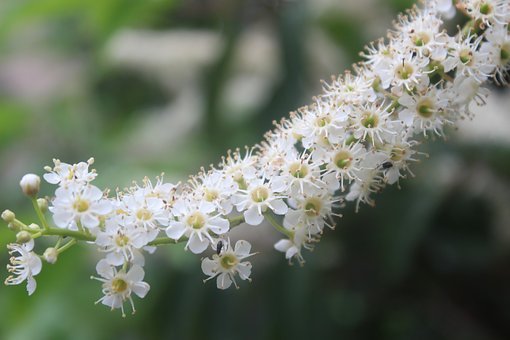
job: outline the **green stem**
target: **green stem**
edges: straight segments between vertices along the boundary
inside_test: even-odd
[[[175,244],[188,239],[186,238],[182,238],[178,240],[175,240],[168,237],[160,237],[158,238],[157,238],[147,244],[149,246],[154,246],[170,244]]]
[[[37,200],[35,197],[31,197],[31,199],[33,206],[40,221],[44,229],[49,229],[49,227],[43,214],[37,202]]]
[[[230,224],[230,228],[233,228],[245,222],[244,217],[243,215],[239,215],[228,219]]]
[[[60,254],[65,251],[71,247],[78,242],[77,241],[76,239],[75,239],[73,239],[71,240],[63,246],[57,250],[58,254]]]
[[[89,234],[85,234],[84,232],[69,230],[67,229],[53,228],[50,227],[42,231],[42,235],[55,236],[60,236],[69,237],[73,238],[77,240],[88,241],[95,241],[95,236]]]
[[[286,229],[278,223],[271,213],[269,212],[265,212],[264,215],[270,224],[279,232],[285,235],[289,238],[292,239],[294,235],[294,233],[293,232]]]

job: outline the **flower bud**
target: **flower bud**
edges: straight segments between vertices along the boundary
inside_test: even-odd
[[[10,222],[12,223],[8,223],[8,228],[12,231],[16,232],[20,230],[20,227],[14,223]]]
[[[15,218],[15,214],[12,211],[8,210],[4,210],[1,215],[1,217],[5,222],[9,223],[13,222]]]
[[[36,200],[40,210],[44,213],[48,210],[48,201],[44,198],[40,198]]]
[[[40,230],[40,228],[38,224],[32,223],[28,225],[28,228],[34,230]]]
[[[44,257],[45,261],[51,264],[57,263],[56,262],[58,258],[58,252],[56,248],[52,247],[50,247],[45,250],[43,254],[43,259]]]
[[[16,242],[20,244],[26,243],[30,241],[32,238],[30,233],[26,231],[21,231],[16,234]]]
[[[39,191],[40,187],[40,177],[34,174],[27,174],[22,177],[20,183],[23,193],[30,197],[35,197]]]

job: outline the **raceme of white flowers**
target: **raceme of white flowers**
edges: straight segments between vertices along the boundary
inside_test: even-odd
[[[4,283],[11,285],[27,282],[27,292],[32,295],[36,287],[35,276],[41,271],[42,262],[55,263],[60,255],[78,241],[86,241],[94,245],[103,255],[96,268],[103,295],[97,301],[113,309],[120,308],[124,316],[124,304],[128,301],[134,313],[133,294],[143,299],[151,287],[144,280],[145,254],[152,254],[159,245],[178,243],[185,249],[200,255],[212,248],[213,255],[202,259],[202,269],[208,280],[216,278],[217,288],[239,287],[236,278],[250,280],[252,265],[246,259],[252,255],[250,242],[242,239],[231,245],[229,230],[243,223],[255,228],[267,220],[283,237],[273,246],[290,261],[304,262],[303,249],[310,249],[319,241],[326,227],[332,229],[344,201],[354,201],[357,211],[361,204],[374,205],[373,195],[412,173],[409,167],[421,154],[416,149],[423,137],[444,135],[445,128],[454,126],[459,119],[470,116],[469,106],[472,101],[482,104],[487,91],[483,86],[489,79],[505,86],[510,65],[509,0],[469,0],[458,2],[456,7],[472,19],[454,36],[449,36],[443,28],[443,19],[455,10],[450,0],[435,0],[400,17],[387,38],[371,43],[362,54],[365,61],[354,66],[354,70],[325,83],[323,93],[313,99],[313,103],[294,112],[266,135],[265,141],[255,147],[229,153],[217,167],[205,170],[184,184],[165,183],[162,176],[153,183],[148,179],[112,196],[92,184],[98,173],[90,169],[94,159],[71,165],[56,160],[43,177],[49,183],[57,186],[54,197],[49,200],[37,198],[40,182],[38,175],[28,174],[20,182],[23,192],[31,198],[41,224],[24,224],[8,209],[1,216],[16,233],[16,242],[8,245],[11,260],[7,268],[11,274]],[[34,252],[34,240],[43,236],[57,237],[56,244],[38,255]],[[48,211],[51,215],[52,227],[45,216]]]

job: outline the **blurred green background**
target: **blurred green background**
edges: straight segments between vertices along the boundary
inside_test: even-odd
[[[341,72],[359,59],[358,53],[367,42],[384,35],[396,13],[412,6],[413,1],[401,0],[169,0],[2,0],[0,4],[0,209],[9,208],[27,222],[36,219],[17,184],[26,172],[42,173],[53,157],[70,163],[95,157],[99,187],[125,187],[133,180],[165,172],[168,180],[176,182],[199,170],[200,166],[218,162],[227,149],[257,143],[272,121],[309,102],[320,90],[319,80]],[[238,228],[233,237],[248,238],[260,254],[254,258],[253,283],[242,282],[240,290],[217,291],[213,281],[203,285],[198,256],[183,252],[180,246],[161,248],[147,260],[146,279],[152,286],[147,298],[135,300],[137,314],[123,319],[120,313],[92,303],[101,297],[100,283],[89,279],[99,257],[86,245],[76,246],[37,276],[38,287],[34,295],[27,298],[24,286],[0,288],[0,339],[433,339],[510,339],[510,123],[508,90],[494,89],[493,94],[474,120],[466,122],[445,141],[431,139],[421,150],[431,155],[412,168],[417,178],[401,182],[402,189],[389,188],[377,197],[377,208],[363,207],[357,215],[349,204],[335,232],[328,231],[314,252],[305,254],[306,266],[289,266],[282,255],[271,249],[277,237],[269,228]],[[0,231],[2,277],[7,277],[5,244],[15,239],[5,226]],[[50,185],[43,186],[43,194],[51,195]]]

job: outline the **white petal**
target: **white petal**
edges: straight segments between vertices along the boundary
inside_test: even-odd
[[[101,259],[97,264],[96,266],[96,270],[98,274],[107,279],[109,279],[113,278],[115,273],[113,268],[105,259]]]
[[[52,184],[56,184],[60,182],[60,176],[54,173],[47,173],[43,175],[43,177],[48,183]]]
[[[34,276],[40,273],[40,272],[42,268],[42,262],[40,258],[32,252],[27,255],[29,255],[28,264],[29,267],[32,275]]]
[[[124,262],[124,256],[119,252],[111,252],[106,255],[106,258],[105,258],[108,263],[115,266],[119,266],[123,264]]]
[[[97,201],[98,200],[103,196],[103,192],[98,188],[92,185],[90,185],[85,189],[83,194],[84,198],[88,198],[93,201]]]
[[[143,280],[145,274],[143,269],[141,266],[137,265],[133,265],[130,269],[126,275],[126,278],[134,282],[139,282]]]
[[[28,295],[32,295],[33,294],[35,290],[37,285],[35,279],[31,276],[30,275],[27,279],[27,284],[26,288],[27,288]]]
[[[290,240],[286,239],[282,239],[278,241],[274,246],[275,249],[281,252],[286,252],[289,248],[293,246],[293,244]]]
[[[220,289],[226,289],[230,287],[232,283],[232,281],[230,277],[227,273],[223,273],[219,275],[217,279],[217,288]]]
[[[195,254],[199,254],[206,250],[209,244],[209,239],[205,237],[204,236],[201,240],[196,233],[193,233],[190,237],[188,244],[189,249]]]
[[[90,229],[97,228],[95,227],[99,226],[99,219],[95,216],[89,213],[82,215],[80,220],[83,227],[85,227]]]
[[[230,224],[228,220],[222,218],[216,217],[218,218],[214,218],[209,221],[210,226],[209,227],[212,231],[218,235],[220,235],[226,233],[229,229]]]
[[[408,109],[403,109],[399,114],[399,119],[407,126],[412,126],[414,121],[415,115],[412,111]]]
[[[249,278],[251,274],[251,272],[252,266],[250,262],[243,262],[239,264],[238,263],[237,269],[239,273],[239,277],[243,280],[245,280]]]
[[[247,241],[244,240],[240,240],[236,242],[234,251],[236,255],[240,257],[243,256],[243,257],[249,255],[251,250],[251,244]]]
[[[56,226],[63,229],[67,228],[73,217],[73,214],[70,212],[62,211],[58,211],[53,215],[53,219]]]
[[[264,218],[261,214],[260,215],[256,206],[252,206],[247,210],[243,213],[245,220],[246,223],[254,226],[258,225],[262,222]]]
[[[150,287],[148,283],[144,282],[137,282],[132,286],[132,290],[138,297],[143,298],[144,298],[150,289]]]
[[[202,261],[201,266],[201,268],[204,274],[212,277],[216,275],[217,274],[218,266],[217,262],[208,258],[204,258]]]
[[[180,222],[171,222],[171,225],[165,230],[168,237],[177,240],[183,236],[186,230],[184,223]]]
[[[274,213],[279,215],[283,215],[288,211],[288,207],[281,199],[277,199],[271,202],[272,209]]]
[[[287,250],[285,255],[286,257],[286,259],[290,259],[295,255],[299,252],[298,251],[297,247],[293,246],[291,247]]]
[[[94,204],[92,204],[90,211],[96,214],[101,215],[105,215],[111,212],[112,211],[112,207],[111,203],[107,200],[102,200]]]

